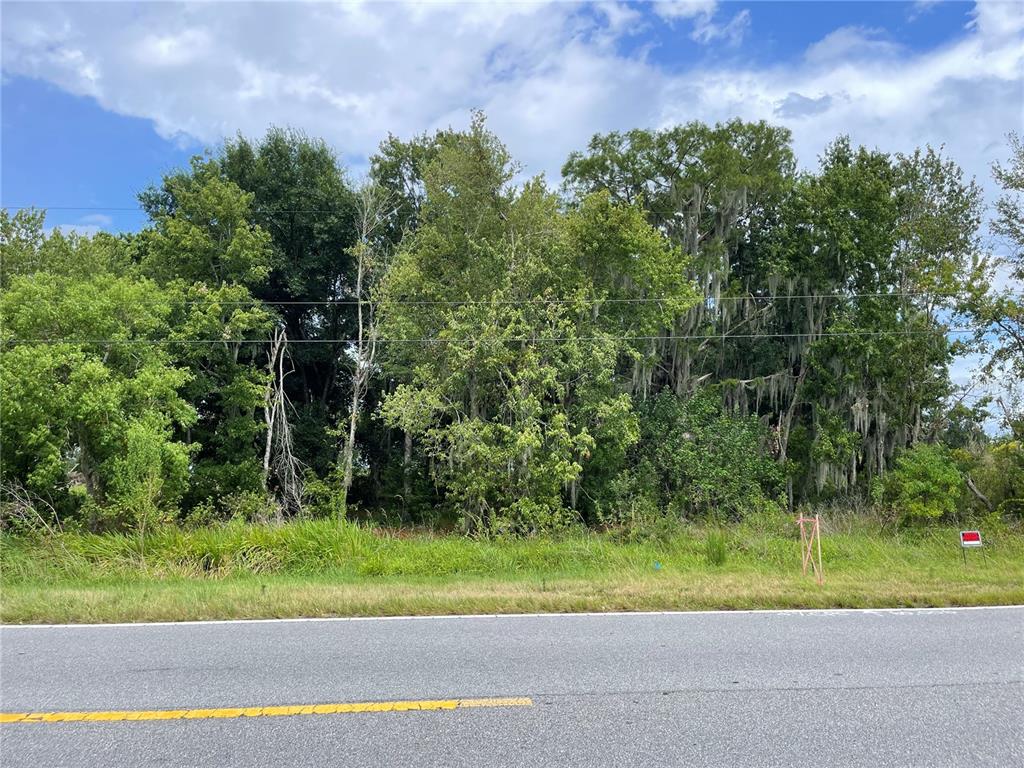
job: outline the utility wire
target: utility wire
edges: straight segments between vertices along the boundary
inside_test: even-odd
[[[125,213],[139,215],[149,215],[149,213],[140,207],[73,206],[4,205],[0,208],[10,211],[33,210],[43,212],[57,211],[72,212],[102,212]],[[251,213],[263,216],[283,214],[351,214],[351,209],[268,209],[264,210],[257,207],[251,209]]]
[[[812,341],[830,337],[856,337],[942,335],[977,332],[975,328],[954,328],[913,331],[842,331],[813,334],[799,333],[649,335],[613,336],[518,338],[500,339],[472,339],[460,338],[450,339],[434,337],[412,338],[391,338],[363,339],[363,343],[456,343],[481,344],[491,342],[532,344],[537,343],[579,341],[660,341],[687,340],[719,340],[773,338],[806,338]],[[268,339],[78,339],[14,338],[0,341],[0,345],[15,344],[148,344],[157,345],[196,344],[269,343]],[[356,338],[335,338],[331,339],[289,339],[289,344],[352,344],[361,342]]]
[[[440,305],[444,306],[481,305],[571,304],[575,303],[610,304],[658,303],[679,300],[674,297],[635,297],[631,298],[582,299],[527,299],[505,300],[474,299],[460,300],[398,300],[394,303],[401,305]],[[902,297],[932,295],[925,292],[911,292],[843,294],[818,294],[759,296],[744,296],[698,297],[701,302],[711,301],[715,303],[730,301],[763,300],[794,300],[830,298]],[[321,305],[342,306],[369,305],[375,303],[370,301],[346,300],[315,300],[306,301],[298,300],[264,301],[252,300],[252,304],[283,305]],[[239,301],[243,305],[251,302]],[[201,299],[194,303],[202,303]],[[227,304],[235,302],[219,302]]]
[[[550,305],[584,303],[591,305],[598,304],[625,304],[658,303],[681,300],[674,297],[635,297],[629,298],[579,299],[519,299],[501,300],[479,299],[451,300],[424,300],[400,299],[391,303],[403,306],[454,306],[495,305],[507,306],[530,305]],[[181,305],[211,305],[234,306],[369,306],[382,303],[368,300],[263,300],[258,299],[238,300],[220,300],[212,298],[179,300],[171,299],[143,299],[134,303],[142,303]],[[836,293],[777,295],[764,295],[705,297],[698,297],[698,303],[718,303],[734,301],[784,301],[815,299],[895,298],[935,296],[934,292],[914,292]],[[936,298],[956,298],[958,296],[940,296]]]

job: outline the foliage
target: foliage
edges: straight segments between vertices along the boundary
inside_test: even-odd
[[[586,153],[573,153],[562,171],[574,195],[605,189],[616,199],[643,204],[650,221],[691,256],[691,273],[705,300],[675,319],[672,336],[659,345],[657,360],[632,377],[633,389],[641,393],[667,386],[679,395],[710,382],[717,383],[727,409],[767,417],[777,432],[780,461],[796,460],[790,488],[800,498],[842,491],[886,470],[895,450],[922,438],[924,426],[942,406],[949,387],[946,367],[952,351],[936,312],[977,282],[975,235],[980,217],[980,189],[964,180],[958,166],[931,149],[897,156],[855,148],[843,137],[828,147],[816,174],[796,174],[787,130],[735,120],[712,127],[694,123],[653,132],[638,130],[593,137]],[[841,463],[823,460],[842,431],[858,433],[856,449]],[[791,457],[791,439],[799,434],[804,442]]]
[[[329,473],[337,441],[328,431],[343,413],[349,382],[345,343],[333,340],[353,337],[356,311],[353,305],[355,264],[351,250],[356,242],[358,209],[356,195],[333,150],[324,141],[290,129],[271,128],[263,138],[253,142],[240,135],[227,143],[216,159],[224,175],[252,197],[251,220],[268,233],[272,255],[268,279],[253,292],[282,319],[288,338],[294,342],[289,349],[289,360],[295,371],[285,379],[285,391],[294,410],[295,449],[300,460],[322,474]]]
[[[619,357],[643,354],[634,336],[649,334],[692,295],[672,267],[680,259],[643,220],[637,209],[614,205],[606,195],[595,195],[567,215],[537,179],[516,190],[509,185],[514,171],[506,151],[478,117],[469,133],[449,136],[426,170],[422,223],[401,245],[381,288],[382,335],[409,342],[389,347],[389,366],[401,383],[382,405],[384,420],[421,440],[433,463],[434,475],[464,512],[467,530],[522,533],[558,526],[570,520],[562,502],[574,508],[579,480],[600,439],[604,450],[622,450],[636,439],[629,398],[615,392],[613,376]],[[648,293],[665,301],[626,312],[605,300]],[[466,303],[437,307],[430,302],[454,298]]]
[[[611,489],[606,505],[611,513],[628,508],[635,498],[645,498],[656,509],[679,516],[703,515],[722,520],[738,519],[779,501],[784,481],[783,469],[766,453],[767,431],[755,416],[738,417],[723,413],[718,398],[710,393],[701,393],[684,400],[664,391],[639,406],[639,439],[629,453],[629,467]]]
[[[222,176],[216,162],[195,157],[189,172],[167,175],[160,193],[152,190],[139,196],[156,225],[144,232],[142,266],[146,272],[164,283],[180,280],[189,283],[207,283],[214,286],[229,284],[252,286],[261,284],[268,276],[270,257],[270,241],[267,233],[248,220],[252,198]],[[158,194],[161,200],[158,206],[153,200]]]
[[[959,306],[960,311],[975,321],[977,328],[973,339],[975,348],[987,355],[985,371],[989,379],[997,383],[1024,380],[1024,295],[1020,292],[1024,279],[1024,142],[1018,134],[1010,133],[1007,138],[1011,154],[1008,165],[997,162],[992,165],[992,176],[1002,191],[995,204],[995,214],[990,228],[998,240],[996,251],[985,264],[989,269],[973,290],[966,293]],[[1008,421],[1024,419],[1024,412],[1007,413]],[[1001,280],[994,280],[997,268],[1003,273]]]
[[[964,478],[947,449],[937,445],[918,444],[897,458],[895,468],[886,476],[884,484],[884,498],[896,511],[903,522],[918,522],[945,517],[952,517],[958,512],[965,490]]]
[[[986,436],[990,403],[958,404],[948,368],[957,353],[987,352],[989,378],[1021,379],[1019,296],[987,287],[996,266],[1020,280],[1022,142],[1010,135],[1011,158],[992,169],[1000,188],[992,231],[1006,246],[990,256],[981,250],[981,190],[948,157],[928,147],[897,155],[833,140],[813,170],[797,170],[788,130],[761,122],[696,123],[598,135],[566,161],[560,193],[522,170],[476,112],[468,130],[445,129],[404,141],[390,135],[370,162],[368,184],[355,191],[333,150],[324,141],[277,127],[255,140],[241,136],[173,171],[139,196],[149,219],[138,233],[86,236],[46,229],[43,211],[0,212],[0,370],[3,380],[0,486],[46,512],[18,518],[130,531],[136,547],[156,525],[342,514],[440,526],[460,521],[465,532],[507,538],[596,526],[626,541],[666,541],[683,519],[771,521],[782,505],[876,498],[910,521],[973,513],[1014,517],[1021,508],[1021,408],[1005,394],[996,399],[1007,435]],[[284,454],[307,493],[284,504],[276,458]],[[949,325],[965,321],[979,328],[973,338],[952,342]]]
[[[989,398],[985,398],[969,406],[962,402],[957,402],[945,413],[941,428],[941,443],[952,449],[976,449],[987,444],[989,439],[984,430],[984,423],[990,416],[988,409]]]
[[[4,438],[0,447],[4,483],[23,482],[30,491],[50,500],[58,514],[74,517],[84,512],[91,527],[103,525],[99,505],[110,503],[110,514],[131,526],[144,527],[153,517],[173,512],[188,484],[188,465],[192,448],[176,438],[176,433],[195,424],[196,412],[181,395],[192,374],[174,364],[157,340],[168,333],[173,300],[149,279],[103,275],[81,279],[46,272],[12,278],[0,301],[4,343],[0,355],[4,395],[0,402]]]
[[[262,352],[257,344],[268,337],[275,316],[257,301],[252,292],[267,281],[272,260],[271,242],[268,233],[250,220],[254,196],[224,177],[216,161],[194,157],[189,172],[168,174],[159,190],[151,189],[139,196],[154,222],[140,234],[137,247],[141,269],[178,296],[174,322],[167,339],[175,356],[193,372],[184,394],[195,405],[198,418],[187,439],[195,445],[196,455],[187,501],[190,505],[206,498],[220,499],[234,493],[259,491],[263,480],[257,450],[258,441],[265,428],[261,414],[267,377],[261,363]]]
[[[1018,437],[1009,436],[995,441],[973,461],[971,476],[986,497],[991,508],[998,513],[1008,518],[1024,518],[1024,442]]]

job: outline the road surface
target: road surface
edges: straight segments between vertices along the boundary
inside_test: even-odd
[[[573,615],[365,620],[318,620],[64,627],[5,627],[0,630],[0,708],[9,722],[0,722],[0,766],[358,766],[362,765],[513,766],[1003,766],[1024,765],[1024,607],[990,609]]]

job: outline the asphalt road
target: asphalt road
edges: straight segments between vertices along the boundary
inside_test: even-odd
[[[378,765],[641,766],[1024,766],[1024,607],[992,609],[581,615],[0,628],[0,711],[8,713],[186,709],[486,697],[530,697],[532,705],[441,710],[105,722],[0,723],[0,766],[341,766]]]

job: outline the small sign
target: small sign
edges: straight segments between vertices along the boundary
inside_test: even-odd
[[[962,548],[974,548],[983,546],[981,538],[980,532],[976,530],[960,531],[960,539]]]

